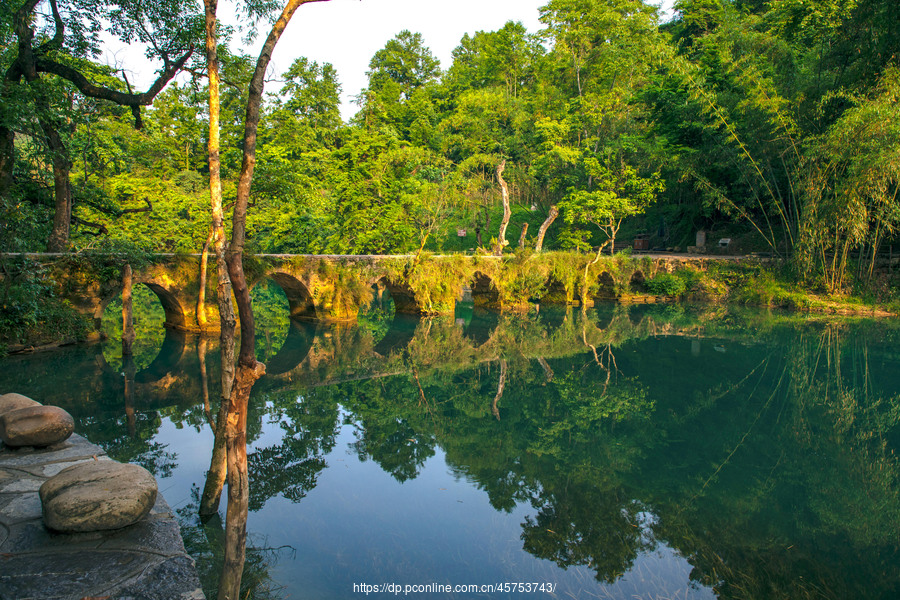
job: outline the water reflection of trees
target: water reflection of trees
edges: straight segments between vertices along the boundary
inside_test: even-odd
[[[852,326],[769,330],[762,343],[751,337],[700,338],[703,351],[692,357],[688,339],[667,336],[676,327],[650,314],[628,326],[615,317],[603,331],[571,314],[555,329],[533,327],[528,320],[502,321],[483,353],[463,344],[458,333],[434,321],[414,337],[402,359],[411,373],[320,388],[344,407],[357,432],[356,450],[401,481],[415,477],[428,457],[441,447],[454,471],[482,488],[500,511],[527,501],[537,512],[522,523],[524,550],[563,566],[588,565],[600,581],[614,581],[659,540],[680,551],[694,565],[693,580],[715,588],[722,598],[791,597],[807,594],[831,597],[889,596],[899,579],[886,575],[895,555],[900,506],[896,450],[898,415],[897,390],[877,389],[865,341]],[[510,370],[498,421],[491,415],[502,359]],[[656,515],[648,538],[638,522],[644,510]],[[604,344],[599,356],[589,347]]]
[[[334,448],[336,436],[339,428],[337,403],[330,399],[322,399],[315,393],[299,397],[295,392],[288,391],[278,394],[268,394],[256,398],[256,403],[265,406],[264,414],[271,424],[276,422],[282,433],[281,443],[251,450],[248,454],[250,482],[250,511],[260,510],[268,499],[280,495],[294,502],[298,502],[315,487],[318,475],[326,468],[325,456]]]
[[[304,335],[296,364],[258,382],[251,405],[248,439],[259,441],[262,430],[280,429],[278,443],[254,446],[250,456],[251,506],[254,511],[276,495],[298,502],[315,487],[341,426],[354,427],[354,451],[402,482],[417,477],[426,461],[441,448],[452,471],[484,491],[495,509],[508,511],[525,502],[535,511],[521,524],[524,550],[562,566],[588,565],[599,581],[615,581],[660,540],[681,553],[693,566],[691,577],[726,598],[793,597],[895,597],[900,583],[895,567],[900,516],[900,470],[895,453],[900,439],[900,384],[894,374],[896,331],[882,324],[779,325],[776,319],[748,314],[693,313],[678,307],[633,309],[608,307],[594,312],[562,311],[500,317],[473,336],[470,324],[452,319],[425,319],[391,325],[404,330],[379,332],[351,327],[324,327]],[[185,352],[180,369],[134,391],[134,419],[129,423],[121,395],[83,409],[69,402],[90,440],[99,441],[120,459],[144,461],[160,475],[178,459],[152,441],[163,417],[197,428],[206,426],[202,404],[170,401],[170,392],[201,398],[195,352]],[[91,370],[91,361],[81,358],[84,395],[95,397],[111,376]],[[383,352],[375,349],[385,339],[406,339]],[[215,373],[215,348],[209,347],[209,370]],[[505,368],[505,386],[498,400],[498,386]],[[647,513],[655,516],[650,525],[641,521]]]

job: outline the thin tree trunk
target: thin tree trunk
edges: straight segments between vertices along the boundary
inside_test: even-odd
[[[511,211],[509,203],[509,194],[507,185],[501,174],[505,169],[506,162],[504,159],[498,166],[496,170],[496,175],[501,188],[501,195],[504,211],[503,218],[499,229],[497,245],[495,248],[495,255],[502,255],[503,249],[508,243],[506,240],[506,231],[511,215]]]
[[[208,275],[208,263],[209,249],[215,237],[215,232],[212,226],[202,249],[200,261],[198,300],[196,310],[198,326],[201,331],[205,331],[207,327],[206,304],[206,291]]]
[[[537,240],[535,248],[536,252],[541,252],[542,250],[543,243],[546,232],[550,226],[555,220],[560,213],[556,205],[551,206],[549,214],[546,220],[544,221],[539,229]]]
[[[237,600],[245,554],[247,512],[249,505],[249,484],[246,445],[246,427],[249,398],[253,385],[265,372],[265,366],[256,360],[254,347],[255,327],[249,291],[243,268],[243,253],[246,234],[246,217],[256,157],[257,133],[266,72],[274,49],[297,8],[304,3],[318,0],[289,0],[271,30],[260,52],[249,88],[243,140],[243,156],[232,220],[232,238],[225,258],[237,304],[241,330],[241,342],[237,366],[231,390],[226,427],[228,502],[226,517],[225,567],[218,590],[218,600]],[[216,0],[205,0],[209,22],[209,4]],[[207,40],[210,33],[207,28]]]
[[[218,0],[204,0],[206,15],[206,50],[209,85],[209,139],[208,148],[209,160],[211,208],[212,219],[210,235],[216,256],[217,274],[217,304],[220,320],[221,390],[219,417],[216,422],[213,452],[201,500],[199,514],[206,519],[217,512],[226,475],[225,423],[234,375],[235,321],[230,280],[225,259],[225,237],[220,174],[219,91],[219,67],[217,53],[216,11]],[[205,290],[205,285],[201,281],[201,290]],[[200,312],[200,307],[198,302],[198,319]]]
[[[215,432],[216,426],[216,422],[212,416],[209,393],[208,374],[206,361],[207,347],[207,338],[201,335],[198,339],[197,348],[198,362],[200,371],[201,385],[201,392],[204,404],[204,412],[208,422],[213,432]]]
[[[600,246],[594,259],[585,265],[584,272],[582,295],[582,312],[586,311],[589,287],[588,276],[590,267],[598,263],[601,258],[603,248],[607,245],[603,242]]]
[[[132,355],[132,347],[136,337],[133,320],[133,307],[132,296],[133,276],[131,264],[126,264],[123,269],[122,313],[123,330],[122,335],[122,352],[123,358]]]
[[[524,248],[526,236],[528,231],[529,223],[525,222],[523,225],[519,240],[518,246],[520,249]]]

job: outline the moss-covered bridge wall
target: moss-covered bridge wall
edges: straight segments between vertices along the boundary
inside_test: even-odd
[[[432,315],[452,313],[457,300],[469,292],[475,305],[502,310],[518,310],[533,302],[589,305],[599,300],[640,301],[666,300],[667,290],[648,285],[664,273],[695,273],[697,281],[716,259],[669,257],[609,257],[593,263],[590,256],[574,253],[547,253],[504,257],[455,255],[430,257],[267,255],[245,257],[245,270],[251,287],[268,278],[284,289],[293,319],[322,322],[353,321],[362,306],[389,292],[398,313]],[[145,285],[157,295],[166,313],[166,327],[184,331],[217,330],[218,315],[215,303],[215,263],[210,261],[204,303],[200,305],[200,256],[158,256],[151,265],[135,270],[133,283]],[[77,268],[61,259],[56,273],[63,298],[69,299],[78,310],[92,318],[98,327],[105,306],[121,293],[122,281],[115,270],[105,269],[102,277],[87,267]],[[205,311],[205,327],[197,312]]]

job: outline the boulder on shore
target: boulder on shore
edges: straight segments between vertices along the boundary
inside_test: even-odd
[[[8,412],[22,408],[42,405],[38,402],[21,394],[15,393],[8,393],[6,394],[0,395],[0,416]]]
[[[12,410],[0,415],[0,439],[8,446],[14,447],[29,446],[46,446],[64,441],[74,432],[74,421],[70,414],[59,407],[38,405]]]
[[[89,461],[65,469],[42,484],[39,491],[45,525],[51,529],[62,532],[86,532],[118,529],[135,523],[147,515],[155,503],[157,494],[157,482],[151,473],[139,465],[117,463],[113,461]]]

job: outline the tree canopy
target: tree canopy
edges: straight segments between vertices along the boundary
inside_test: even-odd
[[[672,20],[662,23],[656,8],[640,0],[550,0],[541,10],[542,31],[529,32],[520,22],[462,37],[449,65],[440,65],[421,34],[403,29],[370,58],[367,85],[357,96],[359,111],[347,124],[340,117],[341,76],[332,65],[297,57],[262,103],[247,241],[249,251],[336,253],[390,253],[490,249],[497,234],[502,210],[496,168],[505,160],[514,232],[527,223],[532,237],[555,205],[563,217],[547,230],[544,248],[595,248],[635,233],[648,233],[654,247],[689,246],[697,229],[721,231],[746,240],[746,248],[788,257],[800,278],[831,291],[873,284],[874,257],[893,241],[897,220],[893,98],[900,38],[894,27],[900,8],[879,0],[780,0],[768,3],[733,0],[678,0]],[[178,0],[163,2],[27,0],[0,10],[4,102],[0,111],[0,184],[4,221],[14,224],[4,249],[40,250],[49,247],[83,246],[105,236],[131,240],[158,250],[197,251],[203,242],[203,180],[207,179],[205,86],[201,68],[163,88],[198,44],[201,20],[193,4]],[[222,46],[221,166],[226,203],[237,194],[246,86],[252,74],[251,60]],[[124,40],[142,43],[162,63],[159,80],[147,92],[135,92],[121,72],[97,63],[104,26]],[[248,3],[247,22],[266,14],[267,3]],[[68,223],[73,227],[71,239],[58,234]]]

